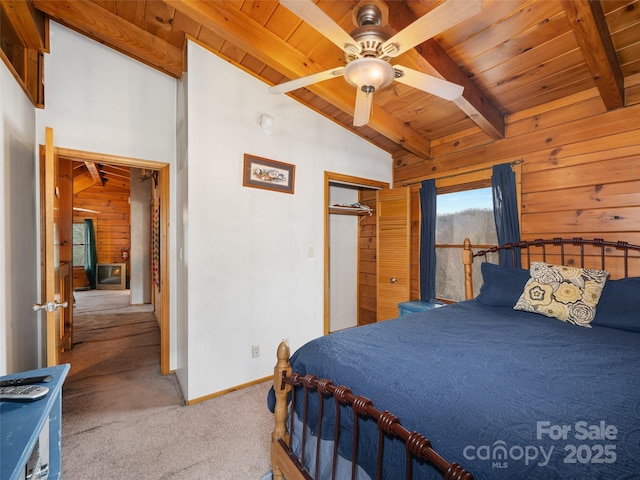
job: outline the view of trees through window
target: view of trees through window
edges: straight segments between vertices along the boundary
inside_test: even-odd
[[[484,245],[496,245],[497,237],[493,212],[492,191],[491,187],[437,195],[436,243],[436,298],[458,301],[464,300],[464,270],[462,262],[463,243],[465,238],[469,238],[474,247]],[[474,267],[474,297],[478,293],[482,280],[479,269],[479,263]],[[492,262],[497,262],[497,257],[487,259]]]
[[[82,223],[73,223],[72,235],[73,243],[73,266],[84,266],[85,248],[85,226],[84,222]]]

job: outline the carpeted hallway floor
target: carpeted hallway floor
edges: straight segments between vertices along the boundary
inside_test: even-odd
[[[269,442],[273,418],[266,408],[267,382],[190,406],[185,406],[175,375],[162,376],[159,369],[159,330],[153,313],[148,306],[132,307],[128,305],[128,291],[93,291],[75,292],[76,305],[74,309],[74,348],[62,355],[61,361],[72,365],[63,390],[62,453],[62,477],[69,480],[114,479],[238,480],[261,479],[269,470]]]

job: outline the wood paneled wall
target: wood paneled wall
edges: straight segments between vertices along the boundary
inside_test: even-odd
[[[358,325],[363,325],[376,322],[376,280],[377,276],[376,269],[376,216],[375,215],[365,216],[361,217],[359,224],[358,293]],[[359,194],[359,203],[375,208],[376,202],[376,190],[361,190]]]
[[[130,210],[129,197],[130,193],[128,188],[124,188],[115,182],[108,182],[103,186],[92,186],[75,194],[73,200],[73,206],[84,209],[97,211],[98,213],[79,211],[74,211],[74,218],[93,218],[96,222],[96,241],[98,262],[115,263],[122,263],[121,250],[130,247]],[[74,288],[89,285],[83,269],[75,268],[74,273]]]
[[[394,156],[394,186],[398,187],[419,180],[472,170],[477,168],[521,159],[521,230],[523,239],[582,236],[588,238],[622,239],[640,245],[640,73],[626,84],[627,107],[607,112],[595,89],[508,117],[505,140],[494,141],[475,128],[458,135],[432,141],[432,160],[423,160],[411,154]],[[415,227],[412,245],[412,298],[419,298],[418,255],[418,235]],[[418,203],[418,185],[412,185],[412,202]],[[419,216],[419,210],[413,207],[412,214]]]

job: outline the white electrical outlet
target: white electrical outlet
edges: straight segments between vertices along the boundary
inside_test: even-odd
[[[253,345],[251,350],[252,356],[252,358],[256,358],[260,356],[260,346],[258,345]]]

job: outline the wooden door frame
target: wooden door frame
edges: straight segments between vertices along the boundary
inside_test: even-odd
[[[170,167],[169,163],[84,151],[58,147],[54,147],[54,156],[74,161],[98,163],[153,170],[158,171],[158,178],[157,189],[164,208],[160,208],[160,269],[162,273],[160,280],[160,291],[159,306],[160,314],[158,320],[160,328],[160,370],[163,375],[171,374],[170,363],[170,301],[169,260],[169,225],[170,185]]]
[[[342,184],[346,185],[372,189],[382,189],[390,187],[390,183],[342,174],[334,172],[325,171],[324,188],[324,203],[325,207],[324,230],[324,335],[330,333],[330,260],[329,256],[330,238],[330,225],[329,221],[330,217],[330,184]]]

